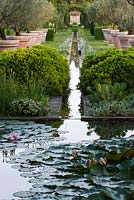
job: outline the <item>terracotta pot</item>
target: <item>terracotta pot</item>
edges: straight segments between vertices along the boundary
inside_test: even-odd
[[[118,36],[121,35],[126,35],[129,33],[127,32],[118,32],[120,31],[113,32],[112,30],[111,34],[113,38],[113,42],[115,47],[120,48],[121,48],[121,46],[120,41]]]
[[[108,41],[108,33],[110,29],[102,29],[103,35],[105,40]]]
[[[132,46],[134,49],[134,38],[129,38],[128,40],[131,48]]]
[[[12,50],[17,50],[15,49],[19,48],[19,40],[0,40],[0,52],[1,52],[5,50],[11,51]]]
[[[118,36],[119,30],[111,30],[112,43],[113,43],[115,47],[119,48],[120,46],[120,42]]]
[[[113,33],[118,33],[119,31],[120,30],[115,30],[111,29],[109,35],[109,44],[114,44],[113,34],[112,36]]]
[[[37,39],[37,43],[39,46],[42,42],[42,39],[44,32],[42,31],[30,31],[30,33],[37,33],[38,34]]]
[[[113,39],[113,43],[115,47],[120,48],[120,41],[118,37],[119,32],[111,32],[111,35]]]
[[[129,43],[129,39],[133,39],[134,39],[134,34],[132,35],[128,35],[128,41],[131,48],[131,40],[130,41]]]
[[[122,49],[128,49],[130,46],[128,39],[129,38],[128,35],[123,34],[125,35],[121,34],[121,36],[119,33],[118,37],[120,41],[121,50]]]
[[[21,33],[22,36],[30,36],[31,37],[29,42],[28,46],[31,47],[34,45],[35,45],[39,44],[37,42],[38,33]]]
[[[107,31],[107,35],[109,44],[113,44],[113,39],[111,35],[111,31],[113,31],[113,29],[108,29]]]
[[[48,29],[44,29],[44,30],[30,31],[30,33],[38,33],[37,44],[42,44],[40,43],[45,42]]]
[[[48,30],[49,29],[45,29],[40,31],[43,31],[42,42],[45,42],[46,41],[46,37]]]
[[[13,36],[10,35],[5,37],[10,40],[19,40],[20,41],[19,44],[19,48],[24,48],[28,47],[29,42],[31,37],[29,36],[30,37],[26,36],[17,36],[11,35]]]

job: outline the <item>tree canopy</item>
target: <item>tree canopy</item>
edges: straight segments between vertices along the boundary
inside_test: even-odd
[[[93,21],[99,25],[112,25],[110,24],[116,25],[118,26],[120,30],[128,30],[130,34],[131,33],[134,32],[133,28],[134,26],[134,7],[130,5],[127,1],[128,0],[93,0],[95,1],[91,4],[87,4],[87,5],[85,8],[85,12],[87,13],[88,19],[89,21]]]
[[[30,30],[32,28],[36,29],[38,27],[42,27],[45,21],[49,21],[53,16],[54,12],[54,8],[51,2],[49,2],[46,0],[5,0],[1,0],[0,13],[0,34],[3,39],[4,37],[4,29],[7,28],[12,28],[16,31],[18,32],[20,30],[25,28]]]

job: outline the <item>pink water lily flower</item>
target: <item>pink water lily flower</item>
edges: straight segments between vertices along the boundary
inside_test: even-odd
[[[102,165],[104,168],[107,164],[107,160],[108,159],[104,158],[101,157],[99,161],[100,165]]]
[[[11,136],[10,134],[10,140],[18,140],[19,138],[16,134],[12,134]]]

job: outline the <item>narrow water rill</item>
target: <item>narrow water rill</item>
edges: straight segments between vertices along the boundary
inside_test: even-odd
[[[39,124],[32,121],[0,121],[0,200],[46,200],[67,200],[104,199],[122,200],[133,199],[134,190],[133,189],[134,184],[133,181],[134,178],[133,151],[128,149],[134,144],[134,124],[125,122],[121,123],[116,121],[112,122],[100,122],[93,121],[91,122],[81,121],[80,105],[81,101],[81,93],[78,87],[80,72],[80,67],[77,60],[74,59],[78,49],[76,43],[76,39],[75,44],[76,49],[73,47],[75,51],[70,63],[70,81],[69,86],[70,92],[68,100],[68,104],[70,110],[68,119],[64,119],[58,127],[51,124]],[[123,162],[120,160],[123,156]]]
[[[78,51],[78,38],[76,33],[73,34],[72,43],[70,63],[70,81],[69,88],[71,92],[70,93],[68,103],[70,109],[69,118],[70,119],[64,120],[64,121],[63,125],[59,128],[59,132],[60,131],[66,132],[66,138],[64,142],[69,142],[69,143],[73,142],[75,143],[80,142],[83,140],[88,140],[92,141],[98,139],[98,135],[94,134],[91,134],[90,137],[87,135],[88,129],[88,123],[86,122],[82,122],[81,119],[80,109],[81,97],[81,93],[78,87],[80,72],[80,67]]]
[[[99,138],[97,134],[93,133],[89,136],[87,135],[88,129],[88,122],[81,121],[81,115],[79,109],[80,111],[81,93],[79,89],[77,89],[77,88],[79,81],[79,67],[77,66],[76,65],[74,61],[71,61],[70,68],[70,82],[69,86],[71,91],[70,94],[69,98],[69,102],[68,102],[70,110],[69,119],[64,120],[64,124],[60,126],[61,127],[57,130],[61,131],[66,132],[65,137],[67,138],[63,141],[69,143],[73,142],[75,143],[80,142],[84,140],[88,140],[92,141],[97,139]]]

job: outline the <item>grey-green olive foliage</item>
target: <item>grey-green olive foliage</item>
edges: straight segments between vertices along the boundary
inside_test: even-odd
[[[128,0],[95,0],[92,4],[88,4],[85,9],[86,14],[87,13],[89,22],[90,21],[93,21],[97,23],[99,25],[112,25],[110,24],[117,25],[120,29],[121,30],[129,30],[127,31],[131,34],[134,33],[134,6],[130,5],[127,1]]]
[[[38,27],[42,27],[45,21],[49,21],[53,16],[54,10],[54,8],[51,3],[46,0],[1,0],[0,11],[0,35],[4,40],[5,35],[4,34],[4,29],[10,27],[8,28],[12,28],[18,33],[23,28],[29,29],[28,30],[37,28]]]

